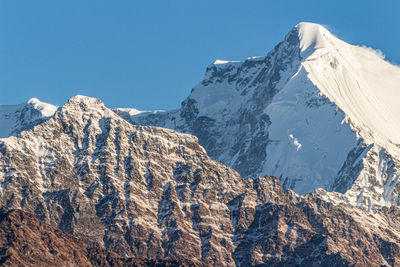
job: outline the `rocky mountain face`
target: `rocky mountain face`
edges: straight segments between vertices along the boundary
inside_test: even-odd
[[[204,79],[192,91],[179,110],[160,112],[142,112],[126,109],[115,109],[116,113],[135,124],[165,127],[197,136],[200,143],[212,158],[235,169],[243,176],[257,177],[267,174],[279,177],[285,189],[291,189],[300,194],[311,192],[319,188],[345,194],[338,199],[336,194],[321,194],[328,199],[360,206],[372,210],[377,210],[384,206],[398,205],[400,189],[398,181],[400,174],[400,116],[400,90],[400,68],[384,61],[381,55],[372,49],[350,45],[338,39],[322,26],[310,23],[300,23],[289,32],[281,43],[265,56],[249,58],[242,62],[217,61],[208,67]]]
[[[326,201],[320,196],[324,193],[300,196],[291,191],[284,191],[278,178],[266,176],[255,179],[241,177],[236,171],[209,158],[205,150],[199,145],[196,137],[161,128],[133,125],[110,110],[98,99],[78,96],[71,99],[48,120],[16,136],[0,139],[0,204],[5,207],[22,209],[36,215],[43,222],[48,223],[82,240],[112,251],[124,257],[134,256],[151,260],[164,260],[187,263],[191,265],[244,266],[257,265],[276,266],[293,265],[312,266],[345,265],[370,266],[374,265],[395,266],[400,264],[399,253],[400,228],[398,207],[384,208],[374,214],[358,207]],[[51,248],[45,244],[49,239],[41,240],[37,248],[43,248],[51,254]],[[84,249],[81,257],[88,257]],[[9,255],[7,251],[3,250],[3,255]]]
[[[95,246],[96,245],[89,246],[80,240],[50,225],[43,223],[35,215],[19,210],[8,210],[4,208],[0,210],[0,264],[3,266],[138,266],[182,266],[177,262],[144,260],[137,258],[123,258],[114,253],[105,250]]]

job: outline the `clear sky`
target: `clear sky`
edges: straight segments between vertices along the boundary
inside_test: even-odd
[[[248,57],[264,55],[276,45],[293,26],[302,21],[316,22],[327,26],[333,34],[350,43],[364,45],[381,49],[389,61],[400,64],[400,1],[338,0],[334,1],[308,0],[279,1],[257,0],[240,1],[208,0],[197,1],[185,0],[168,1],[106,0],[0,0],[0,104],[11,104],[22,103],[33,97],[61,106],[70,97],[79,94],[98,97],[110,107],[134,107],[140,109],[169,109],[178,108],[194,86],[201,81],[206,67],[216,59],[243,60]]]

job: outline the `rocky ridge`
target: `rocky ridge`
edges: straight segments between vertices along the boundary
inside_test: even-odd
[[[122,256],[139,256],[147,259],[180,261],[188,260],[195,265],[245,266],[264,264],[270,266],[295,265],[321,266],[355,264],[359,266],[383,265],[394,266],[399,265],[399,211],[397,207],[385,208],[373,214],[357,207],[326,202],[318,194],[297,195],[291,191],[284,191],[278,178],[267,176],[255,179],[243,178],[234,170],[210,159],[204,149],[199,145],[196,137],[162,128],[132,125],[109,109],[98,99],[78,96],[71,99],[48,120],[16,136],[0,139],[0,205],[25,210],[36,215],[39,219],[81,239],[113,251]]]

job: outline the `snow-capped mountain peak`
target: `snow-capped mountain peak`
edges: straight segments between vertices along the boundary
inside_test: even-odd
[[[26,105],[29,105],[33,108],[31,109],[37,110],[40,112],[40,116],[47,117],[49,117],[53,115],[57,109],[57,107],[51,104],[50,104],[43,102],[36,98],[32,98],[26,102]]]
[[[90,110],[105,110],[106,108],[103,102],[97,98],[80,95],[76,95],[68,100],[66,104],[62,107],[65,109],[69,109],[73,110],[76,109],[80,109],[85,111]]]
[[[319,24],[312,23],[306,22],[302,22],[297,25],[293,29],[297,31],[300,42],[300,45],[299,45],[302,57],[305,58],[311,54],[317,49],[329,46],[329,41],[333,36],[326,28]]]
[[[249,58],[241,62],[229,62],[218,60],[207,67],[205,77],[191,92],[178,111],[141,114],[129,116],[126,110],[120,114],[131,118],[132,123],[165,127],[196,135],[211,157],[234,168],[244,176],[254,177],[269,174],[280,177],[284,186],[301,194],[313,191],[318,188],[346,193],[346,202],[369,207],[387,205],[398,203],[400,188],[396,179],[400,174],[399,154],[400,110],[400,68],[387,62],[375,50],[349,44],[332,35],[326,28],[317,24],[304,22],[295,26],[276,47],[265,56]]]
[[[39,103],[40,101],[40,100],[36,98],[32,98],[28,100],[27,103]]]
[[[357,133],[368,143],[376,142],[395,153],[397,147],[400,143],[400,118],[396,115],[400,113],[400,106],[398,102],[400,98],[400,67],[385,61],[380,51],[369,48],[349,44],[332,35],[324,26],[314,23],[302,22],[295,26],[292,31],[298,33],[300,53],[303,59],[301,65],[307,71],[307,76],[329,100],[335,103],[346,115],[346,120],[350,120],[353,128],[358,128]]]
[[[310,79],[321,91],[325,95],[341,109],[342,109],[355,128],[359,129],[358,133],[369,143],[376,142],[390,149],[393,148],[391,144],[400,144],[400,120],[398,114],[400,114],[400,105],[398,105],[400,97],[400,67],[391,64],[385,61],[380,54],[369,48],[351,45],[332,37],[329,45],[331,49],[327,48],[315,51],[302,63],[307,72]]]
[[[35,125],[40,123],[47,119],[53,115],[57,109],[57,107],[53,105],[39,101],[37,98],[32,98],[25,103],[17,105],[0,105],[0,138],[7,137],[11,135],[15,135],[19,133],[24,130],[30,129]]]

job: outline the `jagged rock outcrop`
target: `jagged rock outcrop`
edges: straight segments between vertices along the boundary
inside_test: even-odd
[[[205,151],[198,143],[196,137],[161,128],[133,125],[111,111],[98,99],[78,96],[71,99],[55,113],[53,117],[29,130],[8,138],[0,139],[0,204],[10,208],[20,208],[36,215],[41,220],[81,239],[113,251],[122,256],[134,256],[142,258],[183,262],[190,261],[191,265],[245,266],[263,264],[270,266],[295,265],[319,266],[356,264],[360,266],[382,265],[393,266],[399,263],[399,210],[383,208],[379,213],[371,214],[360,208],[326,202],[316,194],[299,196],[291,191],[285,192],[277,178],[267,176],[255,179],[243,178],[234,170],[210,159]]]

